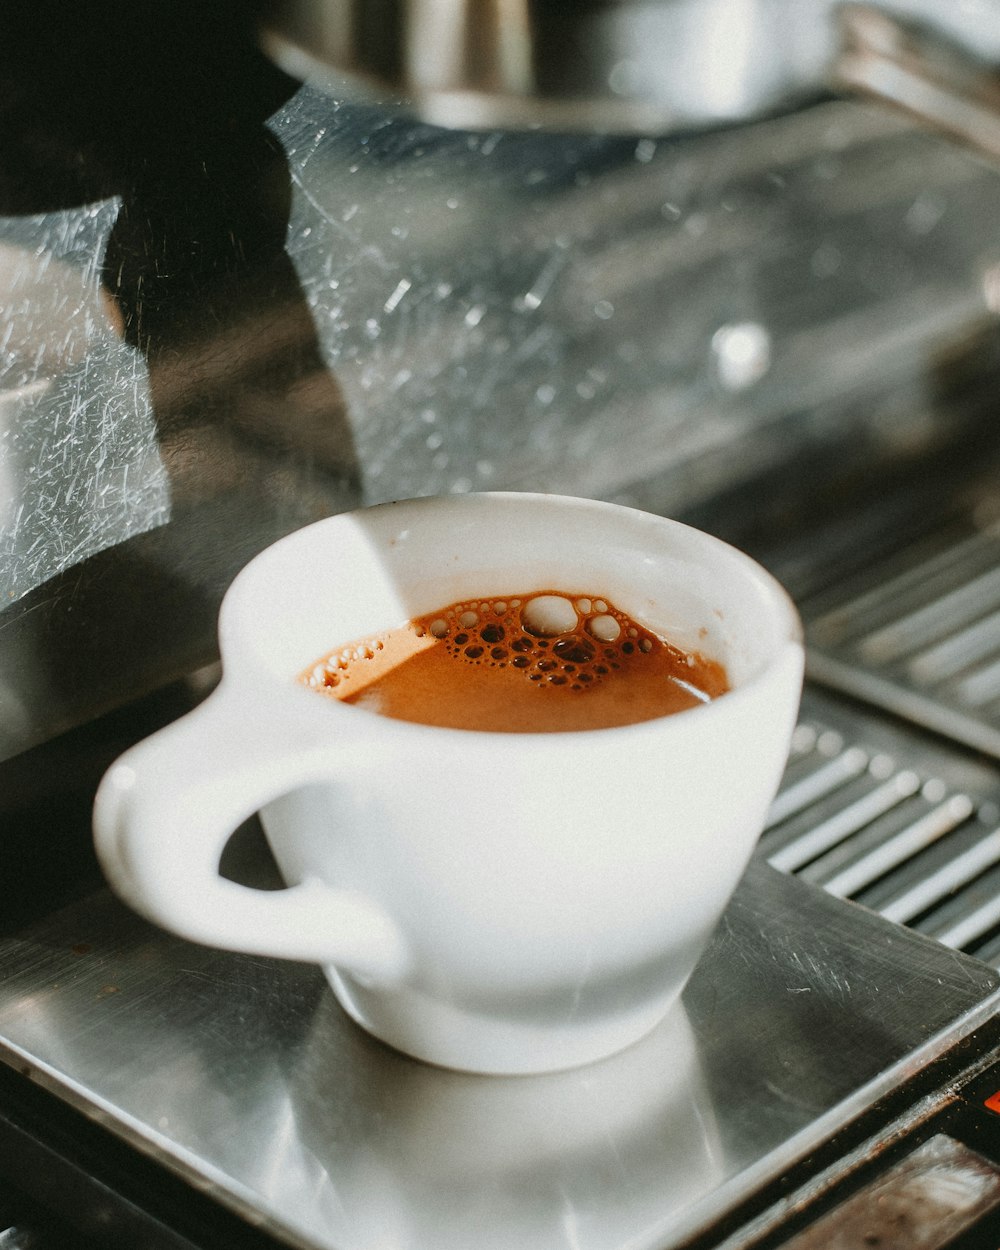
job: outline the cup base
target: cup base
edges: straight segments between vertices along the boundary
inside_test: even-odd
[[[388,994],[369,989],[329,966],[325,972],[343,1010],[365,1031],[395,1049],[430,1065],[471,1073],[502,1076],[535,1075],[583,1066],[612,1056],[642,1039],[662,1021],[680,995],[683,984],[674,986],[670,993],[631,1011],[581,1023],[523,1022],[478,1014],[452,1004],[432,999],[408,987],[394,987]]]

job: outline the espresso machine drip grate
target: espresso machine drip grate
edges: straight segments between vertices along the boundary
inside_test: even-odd
[[[913,539],[855,572],[829,594],[803,606],[809,647],[809,674],[813,679],[870,702],[994,757],[1000,757],[1000,521],[980,518],[973,509],[963,524],[946,525]]]
[[[816,885],[835,897],[859,903],[885,917],[1000,969],[1000,786],[993,771],[928,736],[922,740],[855,708],[848,718],[840,708],[810,690],[794,739],[789,763],[757,852],[774,867]]]

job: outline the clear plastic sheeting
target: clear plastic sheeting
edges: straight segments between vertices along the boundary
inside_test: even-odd
[[[0,219],[0,582],[3,608],[51,577],[107,547],[170,519],[168,481],[159,457],[143,358],[122,340],[115,307],[100,283],[99,260],[119,206],[112,200],[78,209],[34,217]]]

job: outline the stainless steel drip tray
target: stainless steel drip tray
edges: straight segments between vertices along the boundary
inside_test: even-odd
[[[445,1250],[576,1247],[580,1250],[637,1250],[675,1245],[805,1156],[831,1133],[971,1029],[994,1009],[999,977],[985,965],[756,861],[750,868],[675,1014],[647,1039],[612,1060],[565,1074],[515,1079],[463,1076],[418,1064],[368,1039],[344,1017],[317,969],[193,947],[146,925],[102,891],[0,943],[0,1051],[4,1060],[291,1246],[345,1250]]]

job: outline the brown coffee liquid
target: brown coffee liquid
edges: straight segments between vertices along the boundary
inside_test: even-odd
[[[724,667],[699,655],[684,652],[636,622],[605,599],[589,594],[540,591],[457,603],[369,638],[339,647],[300,675],[301,682],[324,694],[392,718],[438,726],[499,732],[545,732],[591,730],[640,722],[679,712],[723,694],[729,687]]]

